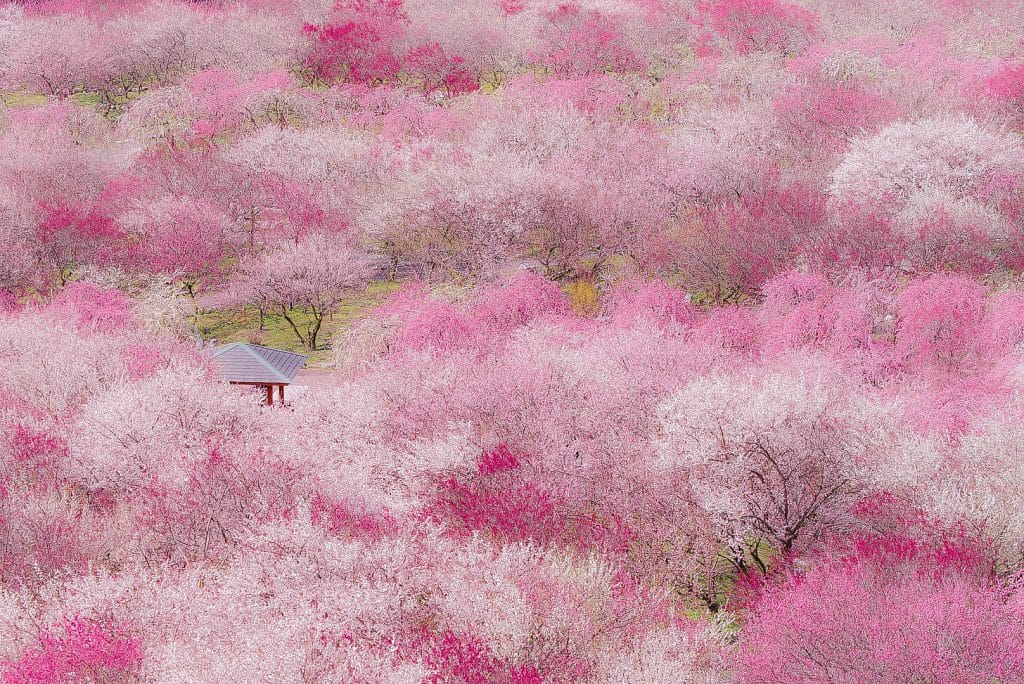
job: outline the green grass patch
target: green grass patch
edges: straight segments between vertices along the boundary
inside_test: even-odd
[[[101,113],[110,120],[117,120],[125,108],[133,101],[141,97],[144,92],[131,91],[126,94],[117,94],[111,95],[109,101],[98,91],[84,91],[73,94],[72,98],[78,105],[94,109]]]
[[[98,108],[102,101],[100,94],[95,92],[80,92],[72,95],[72,100],[81,106],[94,108]]]
[[[269,312],[264,317],[262,331],[259,325],[259,313],[256,307],[212,309],[200,313],[197,326],[200,336],[205,340],[217,339],[217,343],[248,342],[309,355],[308,366],[322,365],[332,360],[331,341],[379,305],[401,285],[396,281],[379,281],[371,284],[365,291],[354,294],[344,300],[333,313],[325,320],[318,340],[320,348],[310,354],[300,342],[288,323],[280,313]],[[300,329],[310,320],[308,315],[294,310],[290,315]]]
[[[45,95],[40,93],[3,92],[3,102],[8,107],[15,108],[38,107],[46,104],[49,98]]]

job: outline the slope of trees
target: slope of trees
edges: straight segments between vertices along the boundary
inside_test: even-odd
[[[0,6],[0,681],[217,681],[450,683],[635,682],[1024,682],[1024,472],[1024,285],[1024,8],[1011,0],[828,2],[816,0],[286,0],[18,0]],[[274,318],[296,347],[316,356],[324,382],[277,410],[217,381],[198,329],[207,307],[222,317]],[[398,290],[352,325],[351,298]]]

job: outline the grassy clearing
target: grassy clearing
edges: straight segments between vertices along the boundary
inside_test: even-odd
[[[112,120],[117,119],[124,108],[133,101],[143,94],[138,92],[132,92],[127,95],[115,95],[109,104],[98,91],[81,91],[72,94],[70,100],[79,106],[94,109]],[[0,91],[3,105],[9,108],[31,108],[45,105],[53,99],[42,93],[10,91]]]
[[[11,108],[36,107],[46,104],[49,101],[46,95],[38,93],[4,92],[2,94],[4,105]]]
[[[353,295],[342,302],[333,314],[325,320],[320,336],[321,348],[310,354],[302,345],[283,316],[279,314],[269,313],[264,317],[264,329],[260,331],[258,310],[253,306],[248,306],[243,309],[230,308],[209,310],[199,313],[198,332],[204,340],[216,339],[220,343],[240,341],[249,342],[310,355],[308,366],[324,365],[332,360],[331,340],[369,313],[399,287],[400,283],[393,281],[379,281],[371,284],[365,291]],[[300,312],[293,312],[292,317],[300,327],[308,321],[308,317]]]
[[[78,105],[98,109],[102,102],[100,94],[95,92],[80,92],[73,95],[72,98]]]

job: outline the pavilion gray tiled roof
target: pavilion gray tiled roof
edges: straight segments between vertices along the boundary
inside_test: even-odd
[[[214,349],[212,359],[217,367],[218,376],[225,381],[242,383],[265,384],[289,384],[304,364],[307,357],[300,354],[244,343],[237,342],[219,346]]]

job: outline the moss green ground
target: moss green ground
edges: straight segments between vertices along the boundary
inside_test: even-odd
[[[304,348],[282,315],[270,313],[264,317],[264,329],[260,331],[258,311],[255,307],[212,309],[201,312],[198,319],[198,331],[204,340],[216,339],[220,343],[240,341],[249,342],[310,355],[307,367],[321,365],[332,361],[331,341],[383,302],[400,284],[394,281],[379,281],[373,283],[363,292],[355,294],[343,301],[330,317],[324,321],[319,340],[319,348],[311,354]],[[294,311],[292,316],[301,329],[308,320],[304,315]]]
[[[2,92],[3,104],[8,107],[16,108],[23,107],[34,107],[44,105],[49,100],[46,96],[42,94],[25,93],[15,92]]]

